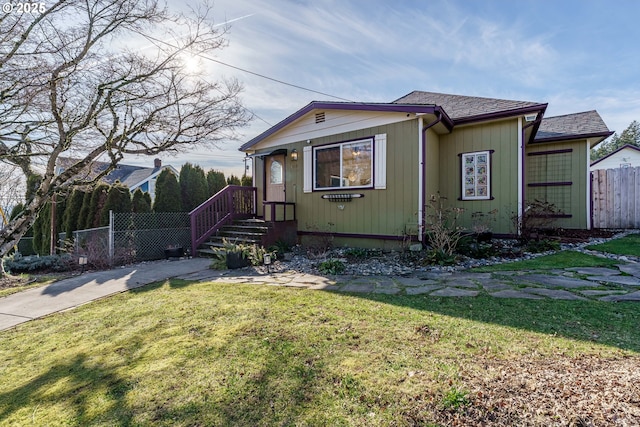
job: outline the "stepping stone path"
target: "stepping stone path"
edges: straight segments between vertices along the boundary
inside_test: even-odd
[[[200,280],[278,286],[284,286],[335,292],[400,295],[422,295],[435,298],[462,297],[475,297],[479,295],[487,295],[497,298],[547,299],[559,300],[640,301],[640,264],[622,264],[612,268],[579,267],[548,271],[506,271],[487,273],[457,272],[417,272],[415,276],[405,277],[375,276],[324,276],[295,272],[260,274],[253,270],[244,269],[220,272],[212,270],[206,274],[200,273],[191,279]]]

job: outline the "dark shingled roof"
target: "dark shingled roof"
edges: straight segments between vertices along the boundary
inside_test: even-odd
[[[475,117],[516,110],[531,108],[545,108],[546,104],[534,102],[508,100],[478,97],[456,95],[419,91],[414,91],[392,102],[399,104],[434,104],[442,107],[451,119],[456,120],[466,119]]]
[[[143,181],[158,171],[158,169],[138,166],[128,165],[119,163],[116,168],[103,177],[102,181],[108,184],[113,184],[117,181],[130,187]],[[92,179],[107,168],[111,164],[107,162],[93,161],[82,173],[77,176],[81,179]],[[57,162],[58,172],[59,173],[79,160],[77,159],[60,157]]]
[[[594,110],[590,111],[565,115],[546,118],[543,119],[534,140],[536,142],[549,141],[589,136],[598,137],[607,137],[613,134],[608,128],[598,113]]]

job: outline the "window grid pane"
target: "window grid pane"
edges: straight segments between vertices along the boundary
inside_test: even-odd
[[[490,154],[487,150],[483,152],[462,154],[462,200],[481,200],[490,199]]]

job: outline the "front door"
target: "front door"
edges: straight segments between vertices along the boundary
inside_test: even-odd
[[[266,185],[266,189],[265,193],[266,201],[285,202],[285,190],[284,169],[285,155],[281,154],[266,157],[266,166],[265,164],[266,175],[265,179]]]

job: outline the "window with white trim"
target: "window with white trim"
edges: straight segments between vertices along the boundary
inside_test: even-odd
[[[461,179],[462,187],[462,200],[487,200],[491,199],[491,185],[490,181],[491,177],[491,151],[479,151],[481,152],[461,153],[462,168],[461,169],[462,175]]]
[[[313,147],[313,165],[314,171],[313,190],[324,190],[348,188],[370,188],[373,184],[373,138],[364,139],[322,146]]]

